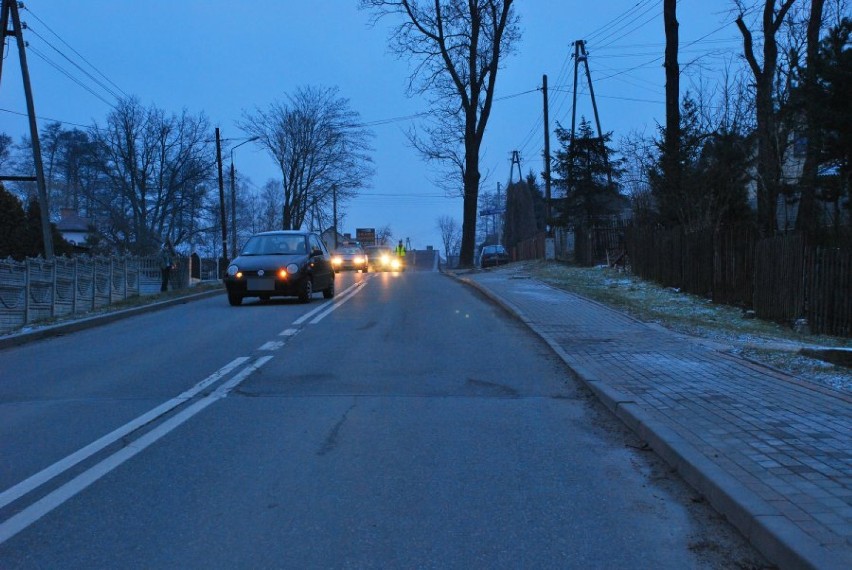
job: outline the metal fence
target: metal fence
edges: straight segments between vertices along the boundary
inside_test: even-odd
[[[83,314],[135,296],[160,293],[161,276],[158,257],[58,257],[51,261],[39,258],[16,261],[10,258],[0,261],[0,335],[36,322],[77,314]],[[189,286],[190,258],[179,258],[177,268],[170,277],[170,288],[177,289]]]

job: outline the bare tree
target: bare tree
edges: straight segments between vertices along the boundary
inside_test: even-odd
[[[459,226],[455,218],[448,215],[443,215],[438,218],[437,223],[437,227],[441,233],[441,237],[444,248],[445,258],[449,260],[451,255],[458,249],[461,232]]]
[[[781,164],[774,97],[775,84],[778,61],[778,46],[776,35],[795,0],[783,0],[776,11],[776,0],[764,0],[761,24],[763,47],[762,67],[755,54],[753,34],[744,20],[746,9],[739,0],[737,4],[740,10],[736,23],[743,37],[745,58],[754,76],[755,82],[755,100],[757,148],[757,193],[758,221],[761,231],[769,235],[775,234],[777,227],[777,200],[781,185]]]
[[[817,106],[819,99],[814,92],[819,89],[817,75],[820,41],[820,33],[823,23],[824,0],[811,0],[811,10],[807,20],[805,69],[803,75],[804,108],[806,117],[806,142],[805,159],[800,182],[801,198],[796,223],[798,229],[812,232],[817,229],[816,208],[816,195],[819,160],[822,148],[821,132],[816,119],[818,112]]]
[[[390,244],[393,235],[393,231],[390,225],[386,225],[376,230],[376,245],[386,245]]]
[[[361,0],[361,6],[372,10],[378,19],[385,16],[399,16],[403,21],[393,29],[391,37],[393,48],[402,57],[416,57],[419,61],[409,80],[409,94],[428,94],[434,112],[430,114],[435,122],[427,130],[428,139],[418,146],[428,158],[448,161],[459,169],[463,183],[464,200],[460,265],[468,267],[473,266],[476,237],[477,205],[480,185],[479,156],[481,144],[492,107],[499,63],[510,52],[520,36],[512,0],[456,0],[447,2],[420,0]],[[464,147],[459,153],[459,141]]]
[[[156,251],[160,239],[167,237],[176,245],[188,237],[191,225],[188,220],[197,213],[189,205],[198,203],[194,194],[205,192],[202,183],[210,177],[210,162],[209,123],[203,115],[194,116],[185,111],[178,115],[167,116],[165,112],[153,106],[145,110],[136,99],[125,99],[108,115],[105,127],[93,125],[90,135],[95,144],[95,164],[110,184],[97,196],[100,206],[108,212],[109,220],[105,227],[111,230],[113,242],[131,251],[142,254]]]
[[[360,115],[351,109],[347,99],[339,97],[337,88],[302,87],[284,101],[273,102],[266,110],[256,109],[254,113],[246,113],[239,126],[250,136],[258,137],[258,144],[265,148],[279,166],[282,177],[283,198],[281,224],[282,229],[299,229],[310,215],[317,219],[317,208],[328,210],[335,192],[338,204],[353,197],[355,189],[365,186],[372,175],[369,141],[373,134],[361,124]]]

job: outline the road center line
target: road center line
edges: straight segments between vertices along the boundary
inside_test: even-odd
[[[169,433],[216,401],[225,397],[235,387],[273,357],[265,356],[259,358],[213,392],[170,418],[135,441],[108,457],[7,520],[0,524],[0,544],[2,544],[89,486]]]
[[[347,291],[349,293],[344,293],[332,306],[328,308],[313,319],[309,324],[316,324],[333,311],[335,310],[350,299],[361,290],[366,283],[366,281],[360,281],[362,282],[354,284],[358,286],[358,288],[353,290],[351,286]]]
[[[179,405],[193,397],[247,361],[249,357],[239,357],[209,376],[204,380],[176,397],[162,404],[73,453],[8,489],[0,494],[0,508],[2,508],[103,449],[130,433],[172,410]]]
[[[317,313],[327,308],[328,303],[323,303],[323,304],[303,315],[292,323],[294,325],[299,325],[309,319]],[[364,282],[356,282],[339,294],[342,296],[348,292],[355,288],[360,286]]]

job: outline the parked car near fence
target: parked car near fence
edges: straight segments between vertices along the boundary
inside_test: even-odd
[[[496,266],[510,262],[510,257],[504,246],[497,244],[499,245],[487,245],[482,247],[479,258],[479,265],[483,268]]]

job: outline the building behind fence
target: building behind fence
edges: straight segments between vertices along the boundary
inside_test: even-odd
[[[80,257],[58,257],[52,260],[38,258],[18,262],[12,259],[0,260],[0,335],[32,323],[77,314],[83,314],[135,296],[160,293],[161,277],[158,257]],[[192,258],[178,258],[178,269],[171,272],[170,289],[187,288],[191,284],[190,273],[196,273],[191,267]],[[208,269],[200,259],[199,269]]]

